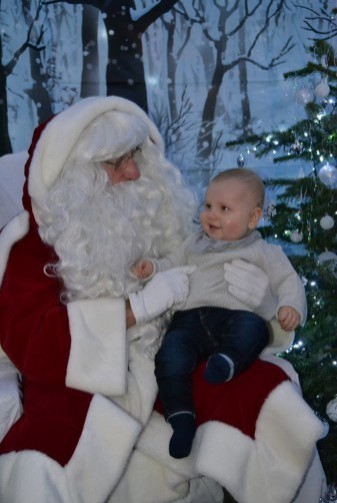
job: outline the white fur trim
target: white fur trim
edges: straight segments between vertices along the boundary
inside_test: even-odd
[[[71,337],[71,347],[67,371],[66,382],[67,386],[93,393],[101,393],[107,395],[122,395],[126,392],[127,358],[126,322],[125,303],[123,299],[102,298],[91,300],[82,300],[71,302],[67,305]]]
[[[83,99],[54,117],[46,126],[42,133],[36,146],[30,166],[28,189],[29,194],[33,200],[38,202],[43,199],[47,189],[50,188],[62,171],[65,162],[72,150],[80,135],[89,124],[100,115],[113,110],[129,113],[141,118],[147,125],[149,129],[152,141],[157,144],[163,150],[163,140],[158,130],[143,110],[134,103],[123,98],[112,96],[107,97],[92,97]]]
[[[140,429],[140,424],[107,399],[101,396],[95,396],[91,404],[84,427],[83,434],[72,458],[65,468],[43,454],[35,451],[24,451],[2,455],[0,459],[0,502],[5,503],[89,503],[105,501],[117,482],[126,466],[127,461]]]
[[[160,503],[175,502],[179,498],[187,496],[189,489],[188,484],[188,480],[176,473],[171,471],[161,464],[135,449],[129,462],[127,471],[108,501],[108,503]]]
[[[313,496],[321,493],[324,476],[320,463],[311,464],[312,456],[316,455],[316,443],[323,433],[323,425],[299,394],[297,386],[290,382],[282,382],[267,398],[260,412],[257,423],[255,441],[239,430],[223,423],[214,421],[205,423],[198,428],[190,456],[180,460],[172,459],[168,453],[168,444],[172,431],[160,415],[155,412],[138,440],[137,448],[149,456],[164,464],[171,470],[181,474],[188,479],[201,474],[211,478],[230,491],[234,498],[241,503],[255,503],[259,501],[266,503],[289,503],[299,490],[296,502],[304,503],[301,493],[306,494],[310,484]],[[306,473],[309,466],[311,482],[306,480]],[[305,503],[315,503],[319,500],[312,497]]]
[[[321,497],[325,494],[327,487],[327,482],[320,459],[317,450],[315,450],[313,458],[307,473],[306,474],[302,484],[296,496],[296,497],[292,503],[315,503],[319,502]]]
[[[102,396],[96,395],[93,399],[84,427],[83,434],[72,458],[66,468],[67,476],[72,485],[77,488],[79,493],[78,501],[88,503],[106,501],[107,497],[115,486],[124,470],[133,447],[140,432],[141,424],[112,402]]]
[[[157,392],[157,387],[154,375],[154,362],[138,351],[134,344],[129,345],[128,371],[127,374],[127,393],[118,397],[114,396],[114,401],[133,416],[137,418],[142,424],[146,424],[150,416],[153,409],[153,404],[156,398]]]
[[[269,396],[262,408],[257,423],[255,441],[234,428],[217,422],[204,424],[198,430],[196,439],[198,456],[195,462],[195,466],[198,472],[212,477],[229,490],[233,497],[242,503],[255,503],[260,500],[266,503],[289,503],[295,495],[305,475],[314,453],[317,440],[323,436],[323,425],[304,401],[300,398],[295,386],[289,382],[283,382]]]
[[[159,463],[135,449],[128,465],[128,468],[117,487],[109,499],[107,503],[207,503],[223,503],[223,492],[221,486],[214,481],[203,476],[190,480],[179,474],[170,470],[167,466]]]
[[[198,475],[194,469],[192,456],[181,459],[176,459],[170,456],[168,448],[170,439],[172,435],[172,428],[164,419],[162,415],[154,411],[151,416],[149,421],[142,432],[138,440],[137,445],[138,450],[168,467],[171,471],[181,475],[187,479],[195,477]]]
[[[49,503],[72,502],[77,503],[71,497],[63,468],[57,463],[39,452],[33,451],[24,451],[19,453],[9,453],[0,457],[0,501],[3,503]]]
[[[29,216],[28,212],[24,211],[18,215],[11,220],[4,228],[0,234],[0,286],[5,272],[7,263],[10,251],[13,244],[20,240],[24,236],[27,234],[29,227]]]

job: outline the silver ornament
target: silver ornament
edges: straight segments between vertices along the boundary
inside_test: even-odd
[[[337,394],[333,399],[329,401],[326,407],[326,413],[329,419],[334,422],[337,422]]]
[[[293,231],[290,235],[290,238],[293,243],[300,243],[303,239],[303,234],[301,232],[297,231]]]
[[[243,167],[245,162],[244,156],[241,153],[237,158],[237,166],[239,167]]]
[[[318,176],[321,182],[331,189],[336,189],[337,187],[337,168],[331,164],[330,163],[326,163],[320,170],[318,174]]]
[[[330,91],[330,88],[328,84],[328,78],[324,79],[316,86],[315,91],[315,95],[319,98],[325,98],[329,95]]]
[[[320,219],[320,224],[321,228],[325,230],[329,230],[333,228],[334,226],[334,219],[330,215],[326,215]]]
[[[324,252],[323,252],[319,255],[318,256],[318,263],[321,264],[322,264],[329,261],[337,261],[337,256],[334,252],[326,251]]]

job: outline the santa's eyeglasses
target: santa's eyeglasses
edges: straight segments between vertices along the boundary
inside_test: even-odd
[[[141,152],[141,148],[142,147],[138,146],[137,147],[117,159],[113,160],[107,160],[103,162],[108,165],[116,171],[121,170],[126,167],[127,163],[132,159],[133,159],[136,154]]]

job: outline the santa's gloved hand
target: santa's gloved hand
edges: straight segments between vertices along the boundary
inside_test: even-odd
[[[224,278],[229,284],[228,288],[229,292],[253,311],[268,321],[275,317],[277,305],[275,296],[272,294],[268,277],[264,271],[257,266],[240,259],[236,259],[229,263],[224,264]]]
[[[129,298],[130,304],[137,323],[141,323],[149,321],[172,307],[176,303],[183,302],[186,298],[189,292],[189,282],[188,275],[197,268],[194,266],[182,266],[158,273],[147,283],[143,290],[136,293],[130,293]]]

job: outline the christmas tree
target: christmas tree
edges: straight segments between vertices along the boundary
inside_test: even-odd
[[[304,397],[327,426],[327,436],[319,442],[318,447],[329,484],[337,484],[337,253],[337,55],[332,46],[325,40],[314,40],[308,50],[311,60],[304,68],[284,74],[285,79],[297,80],[309,77],[308,81],[317,83],[313,89],[303,87],[297,90],[297,98],[302,100],[305,111],[305,117],[285,130],[268,132],[243,138],[227,143],[227,147],[236,148],[241,145],[254,145],[255,157],[260,158],[272,154],[274,163],[294,167],[294,163],[306,166],[308,174],[302,168],[298,177],[265,180],[267,186],[275,195],[275,202],[267,207],[265,224],[260,230],[264,236],[283,245],[296,270],[303,279],[306,288],[308,304],[308,315],[306,325],[297,330],[293,346],[282,356],[291,362],[299,375]]]

